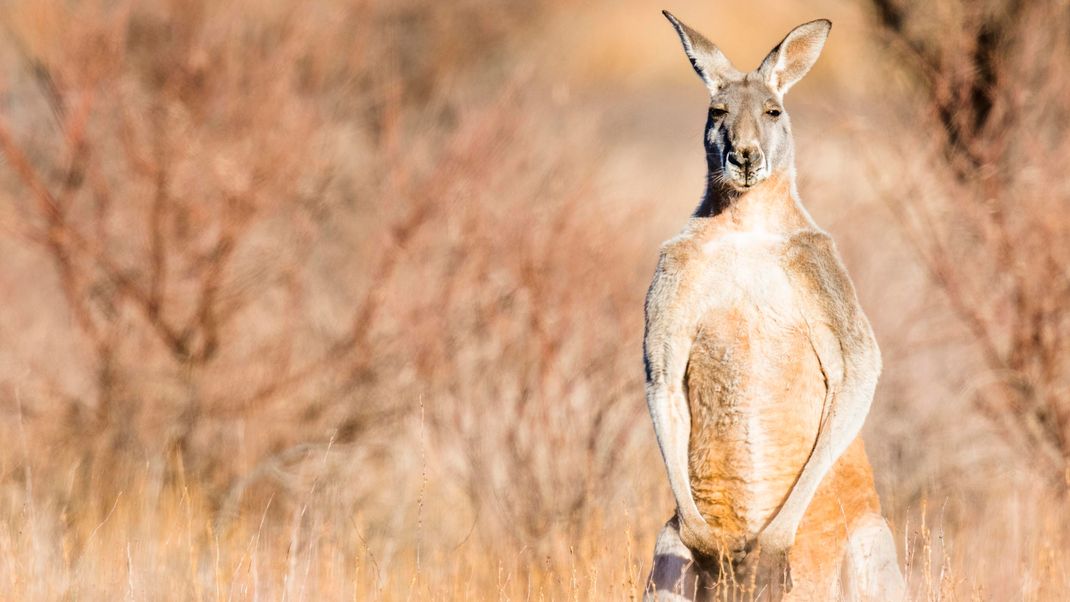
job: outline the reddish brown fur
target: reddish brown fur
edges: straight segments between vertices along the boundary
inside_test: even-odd
[[[791,594],[792,599],[805,600],[818,600],[827,594],[826,585],[840,568],[848,536],[857,521],[868,514],[880,514],[880,504],[874,483],[873,474],[861,437],[857,437],[823,480],[800,525],[795,542],[789,554],[795,586]]]

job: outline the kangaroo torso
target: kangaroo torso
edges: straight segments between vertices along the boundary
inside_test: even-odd
[[[790,199],[782,187],[774,187],[770,197],[712,218],[696,218],[662,250],[674,258],[673,264],[696,290],[698,316],[684,381],[691,418],[688,463],[692,492],[699,510],[714,529],[728,540],[754,537],[779,509],[813,450],[828,400],[828,374],[843,371],[843,365],[823,365],[814,347],[814,338],[833,337],[814,306],[815,300],[802,289],[791,272],[790,251],[801,237],[824,236],[800,207],[772,199]],[[830,474],[821,490],[835,488],[842,499],[848,485],[857,511],[872,509],[877,504],[871,478],[836,479],[842,473],[869,475],[868,462],[858,440]],[[815,506],[828,496],[824,490],[815,499]]]
[[[731,536],[754,536],[778,509],[814,446],[826,397],[822,370],[808,336],[805,310],[781,264],[782,249],[790,242],[786,236],[763,233],[732,233],[703,244],[696,260],[708,264],[703,274],[709,297],[689,359],[685,380],[691,416],[689,463],[693,495],[701,512],[714,527]]]

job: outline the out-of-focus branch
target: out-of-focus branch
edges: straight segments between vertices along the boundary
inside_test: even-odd
[[[49,252],[60,278],[60,283],[77,323],[91,340],[98,344],[101,338],[99,330],[93,320],[90,312],[78,290],[79,275],[70,254],[71,241],[63,213],[51,192],[13,138],[11,131],[2,115],[0,115],[0,149],[7,158],[10,165],[28,188],[46,222],[46,232],[42,239]]]
[[[978,5],[963,5],[960,10],[963,20],[944,31],[949,36],[943,40],[935,40],[929,31],[920,32],[911,27],[909,15],[925,10],[917,3],[901,0],[870,0],[876,22],[900,53],[910,68],[925,79],[930,100],[944,130],[946,156],[961,178],[971,178],[976,171],[998,159],[992,155],[999,146],[998,142],[986,134],[997,115],[1007,116],[995,110],[997,101],[1007,95],[1006,86],[1014,84],[1002,73],[998,58],[1004,55],[1007,43],[1017,35],[1024,6],[1020,0],[1008,0],[999,10],[988,10]]]
[[[1066,36],[1070,31],[1070,15],[1061,3],[1044,1],[1028,3],[1018,0],[980,3],[956,2],[937,12],[931,4],[907,0],[871,0],[874,20],[899,53],[908,72],[918,75],[920,104],[930,130],[941,132],[940,157],[924,185],[899,182],[896,197],[887,203],[937,285],[977,343],[988,372],[1001,375],[1001,382],[976,393],[976,407],[994,423],[1011,446],[1041,457],[1039,465],[1064,491],[1070,484],[1063,478],[1070,464],[1070,406],[1062,394],[1070,377],[1065,360],[1070,326],[1063,315],[1070,302],[1070,277],[1062,266],[1070,259],[1065,220],[1052,214],[1051,208],[1065,206],[1063,187],[1054,184],[1038,188],[1021,167],[1070,153],[1070,148],[1057,142],[1039,152],[1035,141],[1040,131],[1050,140],[1066,139],[1067,123],[1047,118],[1049,107],[1067,107],[1065,69],[1060,62],[1040,60],[1022,48],[1036,36],[1044,36],[1045,51],[1066,53]]]
[[[367,349],[372,328],[384,304],[389,285],[409,244],[422,228],[432,220],[445,192],[462,179],[478,177],[480,170],[490,169],[490,162],[478,160],[487,155],[489,146],[500,142],[508,130],[506,105],[513,92],[507,92],[481,119],[455,135],[453,144],[435,170],[412,190],[406,190],[405,177],[398,175],[394,183],[411,202],[408,212],[388,229],[388,237],[370,274],[369,285],[343,333],[322,356],[259,388],[248,397],[238,402],[211,404],[211,413],[218,417],[238,414],[262,405],[337,366],[351,364],[353,371],[365,366],[373,356]]]

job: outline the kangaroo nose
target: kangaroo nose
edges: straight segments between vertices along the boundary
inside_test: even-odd
[[[737,167],[747,169],[757,164],[761,164],[763,160],[763,155],[761,150],[756,146],[744,146],[736,149],[728,153],[727,158],[728,162]]]

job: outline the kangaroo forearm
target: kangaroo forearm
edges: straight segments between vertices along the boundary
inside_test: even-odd
[[[682,519],[689,523],[702,519],[691,493],[688,463],[688,452],[690,429],[690,417],[686,399],[680,392],[673,393],[666,385],[650,385],[648,395],[648,404],[653,421],[657,440],[664,460],[672,492]]]

